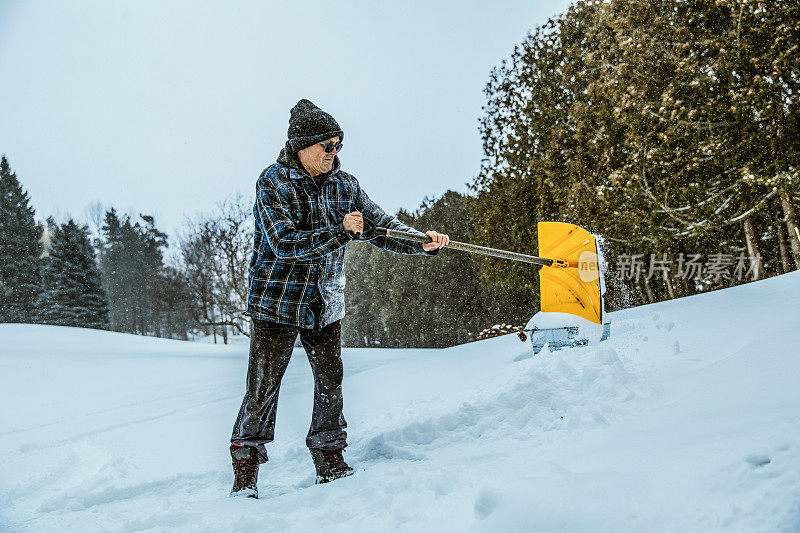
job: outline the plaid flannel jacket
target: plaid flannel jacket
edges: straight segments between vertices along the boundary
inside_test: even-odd
[[[296,156],[289,155],[288,147],[281,152],[277,162],[263,171],[256,184],[254,248],[249,270],[248,315],[256,319],[306,328],[323,327],[343,318],[345,313],[344,296],[345,276],[343,267],[345,246],[353,237],[341,226],[344,215],[353,211],[362,211],[365,221],[365,234],[369,224],[420,233],[388,215],[365,194],[355,177],[338,169],[340,165],[337,155],[333,169],[318,183],[305,171]],[[396,253],[434,255],[439,251],[424,252],[420,243],[385,237],[377,237],[369,241],[374,245]]]

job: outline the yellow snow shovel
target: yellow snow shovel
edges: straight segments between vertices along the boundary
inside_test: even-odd
[[[602,324],[602,297],[597,245],[595,236],[577,225],[559,222],[539,222],[538,227],[539,253],[546,257],[539,257],[454,241],[450,241],[448,248],[501,258],[541,265],[540,278],[541,311],[567,313],[579,316],[597,324]],[[386,228],[374,228],[374,235],[400,238],[425,243],[431,240],[428,236]]]
[[[602,324],[602,313],[603,309],[597,244],[595,236],[577,225],[558,222],[539,222],[538,227],[539,253],[549,257],[558,257],[566,262],[566,266],[553,265],[543,267],[540,271],[541,312],[562,312],[579,316],[597,324]]]

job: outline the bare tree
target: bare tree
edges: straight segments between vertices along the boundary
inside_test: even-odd
[[[219,204],[212,235],[216,260],[213,264],[218,284],[218,302],[222,318],[238,331],[246,335],[248,330],[248,322],[244,314],[247,304],[249,260],[252,252],[253,234],[253,221],[250,208],[251,203],[241,195],[236,195]]]
[[[85,209],[85,215],[91,225],[91,227],[94,231],[95,235],[100,236],[102,227],[105,219],[105,213],[107,209],[103,203],[99,199],[89,203]]]
[[[249,321],[244,315],[247,303],[247,278],[253,238],[253,222],[250,212],[250,202],[240,195],[236,195],[218,204],[215,211],[209,215],[202,214],[185,222],[185,229],[179,240],[187,287],[196,303],[192,314],[198,326],[215,335],[221,333],[224,343],[228,342],[228,327],[249,337]]]

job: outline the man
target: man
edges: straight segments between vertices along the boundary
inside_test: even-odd
[[[386,213],[365,194],[356,178],[340,170],[338,154],[342,148],[343,132],[335,119],[304,98],[291,110],[287,142],[275,163],[262,172],[256,186],[254,251],[251,262],[247,313],[253,320],[247,379],[247,390],[233,429],[230,448],[235,478],[231,495],[257,497],[257,476],[259,465],[267,461],[266,444],[273,440],[279,386],[288,364],[298,334],[307,353],[315,381],[312,421],[306,441],[316,469],[318,484],[352,474],[353,470],[344,460],[342,453],[347,445],[342,395],[343,366],[341,361],[340,322],[344,315],[344,280],[343,261],[346,244],[358,236],[369,238],[372,227],[386,227],[419,233]],[[370,243],[396,253],[434,255],[449,242],[449,236],[428,230],[431,242],[424,244],[379,236],[370,239]]]

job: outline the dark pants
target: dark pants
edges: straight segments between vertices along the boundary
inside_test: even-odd
[[[247,390],[233,429],[231,443],[255,447],[261,463],[268,461],[265,444],[273,440],[280,383],[289,362],[298,333],[309,359],[315,382],[312,420],[306,443],[309,448],[330,449],[340,449],[346,447],[346,422],[342,413],[343,407],[342,390],[343,366],[341,358],[341,326],[339,321],[320,329],[307,329],[257,320],[253,320],[253,331],[251,339],[247,380]]]

